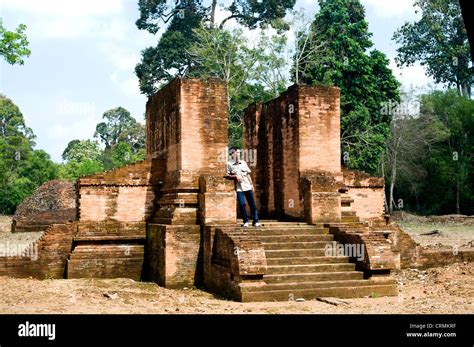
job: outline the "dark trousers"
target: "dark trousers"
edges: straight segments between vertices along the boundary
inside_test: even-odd
[[[246,209],[245,200],[246,199],[249,204],[253,221],[253,224],[259,222],[258,217],[258,213],[253,193],[252,189],[247,191],[241,192],[237,192],[237,198],[240,210],[243,218],[243,222],[246,223],[248,222],[248,217]]]

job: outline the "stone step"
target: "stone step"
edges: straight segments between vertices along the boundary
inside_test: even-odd
[[[280,221],[274,220],[262,219],[261,221],[260,219],[260,224],[270,226],[287,226],[302,227],[313,226],[317,226],[321,227],[323,223],[315,224],[309,224],[305,222],[298,222]]]
[[[302,298],[306,300],[311,300],[322,297],[354,298],[368,296],[394,296],[398,294],[397,286],[390,284],[385,285],[349,286],[316,288],[298,289],[277,290],[250,292],[242,292],[242,302],[271,301],[287,301]]]
[[[298,234],[280,235],[262,234],[257,235],[263,243],[271,243],[294,242],[303,242],[326,241],[333,241],[334,236],[329,234],[317,235],[302,235]]]
[[[341,218],[341,222],[350,223],[356,223],[360,222],[359,218],[355,216],[342,216]]]
[[[351,203],[355,201],[348,195],[341,195],[341,202],[346,203]]]
[[[351,263],[337,263],[327,264],[316,264],[306,265],[308,264],[300,265],[271,265],[267,266],[267,274],[284,274],[305,273],[328,272],[334,272],[355,271],[355,264]]]
[[[318,257],[325,256],[325,248],[319,249],[289,249],[271,250],[265,249],[266,259],[276,258],[299,257]]]
[[[260,222],[261,226],[261,227],[268,228],[273,228],[278,229],[285,228],[289,228],[293,229],[298,228],[304,228],[302,229],[309,228],[321,228],[323,227],[323,223],[314,224],[300,223],[295,223],[291,222],[291,223],[280,222],[276,223],[272,223]],[[241,226],[241,223],[239,223],[238,226]],[[251,225],[251,222],[248,223]]]
[[[327,228],[271,228],[267,228],[263,227],[257,228],[250,227],[248,228],[239,228],[244,232],[251,233],[257,235],[291,235],[295,234],[300,235],[312,235],[329,234],[329,229]]]
[[[303,265],[323,263],[347,263],[349,260],[349,258],[344,256],[322,256],[320,257],[293,257],[271,258],[267,258],[267,265]]]
[[[262,241],[265,250],[280,250],[303,249],[320,249],[324,250],[325,246],[331,241],[323,241],[301,242],[276,242],[274,243]]]
[[[356,211],[344,210],[342,210],[341,213],[342,217],[355,217],[356,215]]]
[[[271,283],[265,284],[261,286],[254,286],[242,287],[242,291],[251,292],[258,292],[278,290],[289,290],[310,289],[317,288],[340,287],[353,287],[357,286],[380,285],[394,285],[397,283],[391,278],[387,280],[382,282],[369,279],[342,280],[328,281],[320,281],[298,282],[276,283]]]
[[[78,242],[91,241],[133,241],[137,240],[138,241],[142,241],[146,240],[146,236],[140,235],[112,234],[108,233],[110,234],[84,234],[78,235],[74,237],[74,241]]]
[[[264,282],[268,284],[273,283],[286,283],[301,282],[324,281],[349,280],[363,279],[363,273],[359,271],[345,271],[341,272],[321,272],[307,273],[285,274],[270,274],[264,275]]]

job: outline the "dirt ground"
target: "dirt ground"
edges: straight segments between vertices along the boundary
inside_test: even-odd
[[[101,313],[118,314],[125,313],[148,314],[182,313],[189,314],[309,314],[313,313],[324,314],[357,313],[363,314],[380,313],[384,314],[399,313],[431,313],[435,314],[458,313],[474,313],[474,263],[462,263],[425,270],[406,269],[394,274],[398,284],[399,292],[398,297],[371,297],[352,299],[344,299],[338,306],[314,300],[284,302],[238,303],[222,299],[195,288],[176,290],[165,289],[153,283],[138,282],[128,279],[87,279],[53,280],[18,279],[0,276],[0,313]],[[406,216],[399,222],[404,230],[408,232],[418,243],[431,247],[461,245],[465,244],[472,247],[474,238],[474,219],[462,219],[449,217],[432,219],[424,217]],[[16,236],[18,242],[26,242],[39,236],[34,233],[22,233],[27,235],[17,235],[9,233],[8,224],[8,217],[0,218],[0,242],[13,241]],[[424,236],[419,234],[437,229],[439,234]]]
[[[393,220],[397,222],[403,230],[409,234],[414,240],[422,246],[433,248],[439,248],[445,246],[462,248],[467,247],[474,247],[474,216],[449,215],[439,216],[418,216],[404,213],[395,215]],[[430,232],[435,232],[431,235],[421,235]]]
[[[394,275],[398,281],[399,297],[384,297],[345,299],[337,306],[314,300],[285,302],[239,303],[220,299],[204,291],[193,288],[178,290],[165,289],[153,283],[136,282],[129,279],[100,279],[47,280],[19,279],[0,277],[0,313],[20,313],[24,314],[43,313],[101,313],[114,314],[125,313],[148,314],[182,313],[191,314],[229,314],[233,313],[246,314],[310,314],[358,313],[363,314],[380,313],[384,314],[399,313],[434,313],[438,314],[455,313],[474,313],[474,263],[464,263],[421,271],[409,269]]]

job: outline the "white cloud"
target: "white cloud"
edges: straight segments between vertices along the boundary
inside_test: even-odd
[[[414,9],[413,5],[415,0],[361,0],[362,4],[367,8],[371,8],[374,10],[375,14],[381,17],[397,17],[414,15]]]
[[[23,22],[27,23],[28,27],[27,33],[29,38],[62,38],[75,39],[84,37],[89,38],[96,38],[119,39],[126,37],[124,30],[127,26],[124,8],[124,0],[103,0],[99,1],[89,0],[40,0],[2,0],[2,9],[6,13],[5,17],[21,17]]]
[[[110,79],[119,89],[123,94],[130,98],[135,98],[140,97],[139,84],[138,78],[136,76],[128,77],[121,77],[116,71],[110,75]]]
[[[70,17],[106,16],[122,12],[124,5],[124,0],[101,0],[99,1],[93,0],[12,0],[2,0],[2,4],[3,9],[11,10],[17,12],[23,12],[30,13],[34,15],[42,15],[68,17]]]
[[[122,45],[108,41],[109,42],[101,42],[98,46],[99,51],[101,52],[102,56],[107,58],[115,69],[122,70],[133,71],[136,65],[140,60],[140,53],[139,49],[133,49],[133,47]]]

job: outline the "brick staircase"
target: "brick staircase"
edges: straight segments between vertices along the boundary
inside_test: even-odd
[[[263,227],[244,229],[243,231],[260,238],[264,247],[267,261],[267,273],[263,279],[266,285],[260,286],[249,286],[243,288],[243,301],[285,301],[303,298],[307,300],[319,297],[333,297],[348,298],[370,296],[389,296],[398,294],[395,282],[391,277],[385,276],[374,279],[364,279],[364,272],[356,270],[356,265],[350,262],[347,256],[325,256],[325,245],[334,242],[333,235],[329,234],[329,229],[319,225],[309,225],[305,223],[291,222],[263,221]],[[345,215],[345,221],[356,224],[358,220],[354,215]]]

